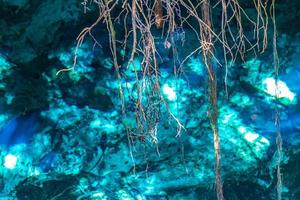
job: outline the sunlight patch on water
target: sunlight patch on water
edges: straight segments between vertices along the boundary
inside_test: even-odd
[[[16,166],[18,158],[14,155],[10,154],[9,154],[5,156],[4,160],[4,164],[3,164],[5,168],[10,169],[14,169]]]
[[[277,84],[278,88],[276,90],[276,82],[274,78],[266,78],[263,82],[264,87],[264,91],[268,94],[274,97],[276,97],[283,100],[280,101],[286,100],[283,102],[286,104],[292,104],[296,103],[296,94],[292,92],[291,92],[286,83],[280,80],[278,80]]]
[[[163,93],[167,96],[168,100],[172,101],[176,100],[176,93],[174,89],[167,84],[164,84],[162,90],[163,88]]]

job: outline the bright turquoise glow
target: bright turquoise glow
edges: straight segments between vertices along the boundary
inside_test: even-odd
[[[18,159],[15,155],[9,154],[5,156],[4,159],[4,164],[3,164],[5,168],[10,169],[14,169],[16,167]]]
[[[164,94],[167,96],[168,100],[173,101],[177,100],[176,99],[176,93],[174,89],[175,88],[170,87],[168,84],[164,84],[162,89]]]
[[[141,61],[137,58],[135,58],[132,63],[130,63],[128,68],[130,69],[128,70],[135,71],[140,71],[142,67],[141,65]]]
[[[220,131],[221,139],[223,142],[228,141],[233,145],[236,150],[234,153],[245,161],[249,163],[256,162],[255,158],[253,156],[253,152],[256,158],[262,158],[270,145],[270,143],[267,138],[266,138],[259,133],[255,131],[250,127],[243,123],[239,115],[234,109],[225,106],[220,109],[220,123],[219,127]]]
[[[6,57],[3,57],[0,53],[0,71],[1,73],[3,69],[9,67],[10,65],[10,63],[4,58]]]
[[[274,78],[266,78],[263,82],[264,87],[264,91],[268,94],[274,97],[276,97],[280,99],[286,103],[287,104],[295,104],[296,102],[296,94],[290,91],[290,90],[286,84],[286,83],[278,79],[277,86],[276,88],[276,82]]]
[[[191,72],[192,70],[195,74],[199,75],[203,75],[204,73],[204,67],[199,57],[195,58],[196,57],[193,57],[189,58],[189,59],[187,63],[187,67],[191,69]]]

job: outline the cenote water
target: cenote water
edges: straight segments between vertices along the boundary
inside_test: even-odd
[[[300,1],[252,0],[24,0],[0,0],[0,200],[274,200],[300,200]]]

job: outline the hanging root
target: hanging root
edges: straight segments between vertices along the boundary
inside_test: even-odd
[[[213,69],[212,62],[213,49],[212,48],[212,38],[211,27],[212,27],[210,15],[211,15],[210,10],[210,4],[209,0],[203,0],[202,9],[202,17],[205,24],[201,28],[201,33],[202,47],[205,43],[205,49],[203,49],[203,59],[209,74],[208,81],[209,102],[210,106],[209,107],[209,113],[208,113],[213,133],[214,142],[215,156],[215,180],[217,196],[217,200],[223,200],[223,194],[221,174],[221,165],[220,158],[221,160],[220,149],[220,142],[218,130],[218,116],[217,93],[217,80]]]
[[[275,123],[277,135],[276,136],[277,156],[277,183],[276,187],[277,193],[277,200],[281,200],[282,198],[282,180],[281,167],[282,147],[282,140],[280,126],[280,111],[278,105],[278,100],[276,97],[275,114]],[[275,83],[276,85],[275,96],[278,97],[280,92],[278,87],[279,67],[279,59],[277,49],[277,32],[276,27],[275,6],[275,0],[272,0],[271,11],[272,20],[273,26],[273,61],[275,76]]]
[[[128,39],[132,39],[131,50],[127,66],[132,65],[135,73],[136,83],[136,96],[130,96],[130,100],[134,102],[136,123],[136,127],[126,127],[133,163],[134,140],[143,141],[147,140],[155,145],[159,155],[158,146],[159,140],[157,130],[160,121],[162,105],[177,125],[177,133],[179,137],[184,127],[180,120],[171,112],[166,101],[161,93],[159,71],[159,53],[156,49],[156,42],[153,30],[160,30],[164,37],[164,46],[168,49],[172,48],[176,61],[173,65],[175,75],[180,71],[184,62],[190,57],[202,53],[203,62],[208,72],[208,90],[209,110],[208,115],[213,133],[215,154],[215,160],[216,188],[218,200],[224,199],[222,189],[220,143],[218,128],[217,80],[213,66],[213,61],[217,61],[219,65],[225,67],[225,91],[228,96],[227,84],[229,63],[233,62],[239,57],[244,58],[244,54],[249,51],[265,52],[268,42],[267,38],[268,26],[268,4],[272,1],[273,11],[275,0],[257,0],[252,0],[257,13],[256,19],[251,18],[243,8],[239,0],[220,0],[212,7],[209,0],[194,1],[188,0],[99,0],[93,1],[98,7],[100,17],[90,26],[85,28],[78,36],[74,59],[73,67],[60,70],[57,74],[64,71],[74,70],[77,59],[77,51],[87,34],[100,46],[91,31],[95,26],[101,22],[106,24],[109,35],[109,40],[114,66],[119,84],[119,91],[123,114],[126,114],[125,100],[121,83],[122,79],[120,68],[117,58],[117,38],[114,23],[120,23],[122,18],[125,35],[123,39],[118,38],[125,52]],[[176,30],[184,28],[188,26],[199,42],[199,46],[189,52],[186,58],[179,60],[176,45]],[[211,9],[219,6],[222,11],[221,16],[221,25],[213,24]],[[281,146],[281,137],[278,133],[278,152],[279,156],[278,165],[278,196],[281,196],[280,158]],[[253,38],[249,39],[244,33],[244,22],[253,28]],[[215,47],[221,47],[224,62],[220,62],[214,54]],[[141,70],[139,73],[134,61],[137,56],[142,57]],[[274,57],[277,63],[276,40],[276,33],[274,28]],[[272,13],[273,23],[275,27],[275,13]],[[84,0],[85,4],[90,1]],[[181,12],[182,8],[186,12]],[[252,39],[256,41],[252,44]],[[278,70],[277,64],[275,70]]]
[[[155,5],[155,23],[157,28],[162,28],[163,24],[163,13],[161,0],[156,0]]]

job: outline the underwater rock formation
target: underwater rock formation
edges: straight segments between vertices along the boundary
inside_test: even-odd
[[[143,130],[151,134],[153,138],[139,137],[141,130],[135,132],[136,139],[132,142],[128,136],[128,132],[134,132],[137,125],[136,115],[137,105],[134,100],[137,95],[137,88],[151,80],[143,80],[143,72],[141,68],[143,57],[138,55],[130,66],[126,61],[130,56],[131,46],[124,48],[118,43],[118,60],[120,64],[120,73],[124,79],[118,80],[115,73],[106,31],[106,26],[102,24],[93,33],[101,43],[101,47],[94,44],[92,39],[86,39],[77,52],[78,59],[74,71],[56,74],[58,70],[72,67],[76,45],[76,38],[82,29],[93,22],[97,16],[93,6],[89,6],[90,12],[85,13],[82,4],[89,1],[61,0],[30,1],[26,0],[0,0],[0,199],[42,200],[53,199],[183,199],[215,199],[214,188],[214,157],[213,140],[208,119],[205,82],[207,76],[205,66],[201,59],[196,55],[190,56],[182,66],[182,73],[174,74],[173,64],[186,57],[198,44],[191,28],[186,27],[176,30],[171,37],[170,44],[165,43],[165,36],[157,37],[157,52],[161,57],[158,62],[161,92],[169,108],[160,107],[161,117]],[[300,199],[299,171],[300,127],[299,74],[300,32],[297,28],[300,6],[298,1],[278,2],[278,49],[281,59],[282,69],[279,76],[280,83],[284,83],[279,98],[279,103],[275,104],[274,83],[271,59],[271,48],[266,50],[266,55],[246,55],[243,61],[237,60],[228,70],[228,100],[224,91],[223,76],[224,68],[214,65],[219,79],[219,127],[222,156],[222,173],[225,199],[274,199],[276,183],[276,148],[275,144],[276,130],[274,123],[274,106],[278,106],[281,112],[281,127],[283,142],[282,168],[283,172],[283,196],[287,199]],[[169,110],[181,121],[185,129],[176,137],[177,128],[173,118],[168,115]],[[124,88],[123,92],[127,110],[122,115],[122,106],[119,96],[119,83]],[[7,168],[5,162],[8,155],[16,160],[13,167]],[[181,44],[183,39],[185,45],[174,50],[180,52],[176,55],[172,48],[176,43]],[[116,24],[117,37],[125,33],[121,32]],[[146,115],[150,117],[156,113],[150,110]],[[245,6],[250,13],[254,8]],[[246,5],[247,1],[240,1]]]

